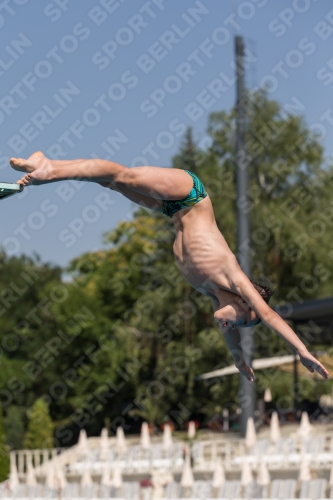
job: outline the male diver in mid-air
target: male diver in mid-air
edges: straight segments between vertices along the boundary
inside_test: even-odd
[[[132,201],[147,208],[159,211],[172,218],[177,233],[173,247],[175,259],[184,278],[196,289],[211,298],[215,316],[237,368],[250,381],[254,380],[253,370],[244,360],[238,328],[254,326],[262,321],[293,347],[298,354],[303,365],[312,373],[316,371],[326,379],[329,374],[325,367],[314,357],[284,320],[268,306],[268,302],[272,292],[267,288],[256,283],[252,283],[243,272],[216,224],[212,204],[203,185],[196,175],[186,170],[145,166],[128,168],[113,162],[97,159],[60,160],[55,161],[48,159],[40,152],[36,152],[27,159],[13,158],[9,162],[15,170],[27,173],[17,182],[24,186],[37,185],[69,179],[84,180],[98,183],[107,188],[117,191]]]

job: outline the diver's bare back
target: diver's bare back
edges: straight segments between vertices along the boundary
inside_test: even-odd
[[[235,266],[235,257],[218,228],[215,219],[211,199],[207,196],[204,200],[189,209],[182,210],[174,215],[173,219],[177,232],[173,248],[174,255],[179,268],[184,277],[194,288],[211,297],[216,297],[218,289],[230,290],[228,276],[228,270],[231,264]]]

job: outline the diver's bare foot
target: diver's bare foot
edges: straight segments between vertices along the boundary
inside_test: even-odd
[[[51,160],[47,159],[42,152],[39,151],[32,154],[28,159],[16,158],[11,158],[10,161],[11,167],[18,171],[25,172],[28,174],[18,181],[18,183],[23,185],[23,186],[43,184],[50,182],[54,179],[54,168],[52,164]]]
[[[40,167],[48,161],[47,159],[41,151],[37,151],[31,155],[28,159],[18,158],[11,158],[10,163],[13,169],[23,172],[30,173],[34,171]]]
[[[242,375],[243,375],[251,382],[253,382],[255,378],[254,375],[253,369],[244,362],[236,364],[236,366]]]

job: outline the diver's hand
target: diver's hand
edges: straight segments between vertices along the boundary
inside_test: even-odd
[[[313,356],[310,353],[307,349],[303,349],[297,353],[299,354],[301,363],[307,368],[309,372],[314,373],[314,371],[317,371],[324,379],[328,379],[329,374],[325,367]]]
[[[252,368],[248,366],[245,362],[241,362],[243,363],[238,363],[237,362],[236,367],[240,372],[243,375],[251,382],[253,382],[255,377],[254,378],[254,373]]]

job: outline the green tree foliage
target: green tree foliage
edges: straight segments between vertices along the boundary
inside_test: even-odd
[[[25,448],[32,449],[44,449],[53,447],[53,436],[54,426],[51,417],[50,417],[47,403],[42,399],[37,399],[32,407],[28,412],[28,426],[24,441]]]
[[[22,449],[23,445],[25,430],[25,409],[21,406],[13,405],[8,407],[4,421],[5,432],[8,443],[11,448],[18,449]]]
[[[332,181],[333,169],[324,163],[322,147],[307,127],[302,117],[286,113],[276,102],[268,100],[264,93],[260,92],[248,99],[248,119],[247,152],[250,182],[249,191],[250,202],[247,210],[250,215],[252,228],[251,246],[253,250],[253,277],[267,279],[274,283],[277,291],[276,299],[297,300],[289,293],[296,286],[303,299],[326,296],[330,293],[331,283],[329,270],[332,264],[333,256],[329,251],[331,205],[329,195],[329,186]],[[216,113],[211,116],[209,124],[209,131],[213,141],[212,149],[218,157],[225,172],[228,189],[224,191],[226,195],[236,199],[235,181],[235,167],[233,159],[233,143],[231,137],[235,130],[235,118],[233,110],[230,114]],[[235,250],[235,237],[230,243]]]
[[[9,472],[9,460],[7,440],[5,435],[4,433],[3,416],[2,409],[0,406],[0,482],[1,482],[7,479]]]
[[[38,395],[43,393],[49,386],[52,380],[53,374],[45,370],[43,376],[39,378],[39,368],[40,364],[34,356],[43,348],[46,340],[53,337],[56,327],[56,321],[49,308],[59,296],[59,292],[64,286],[61,281],[61,269],[41,263],[38,259],[33,259],[23,256],[19,258],[9,257],[2,253],[0,259],[1,272],[0,277],[1,300],[0,304],[1,342],[0,361],[1,365],[0,376],[0,385],[6,390],[2,392],[2,404],[5,412],[10,405],[18,405],[26,409],[32,405]],[[48,361],[42,360],[45,365]]]

